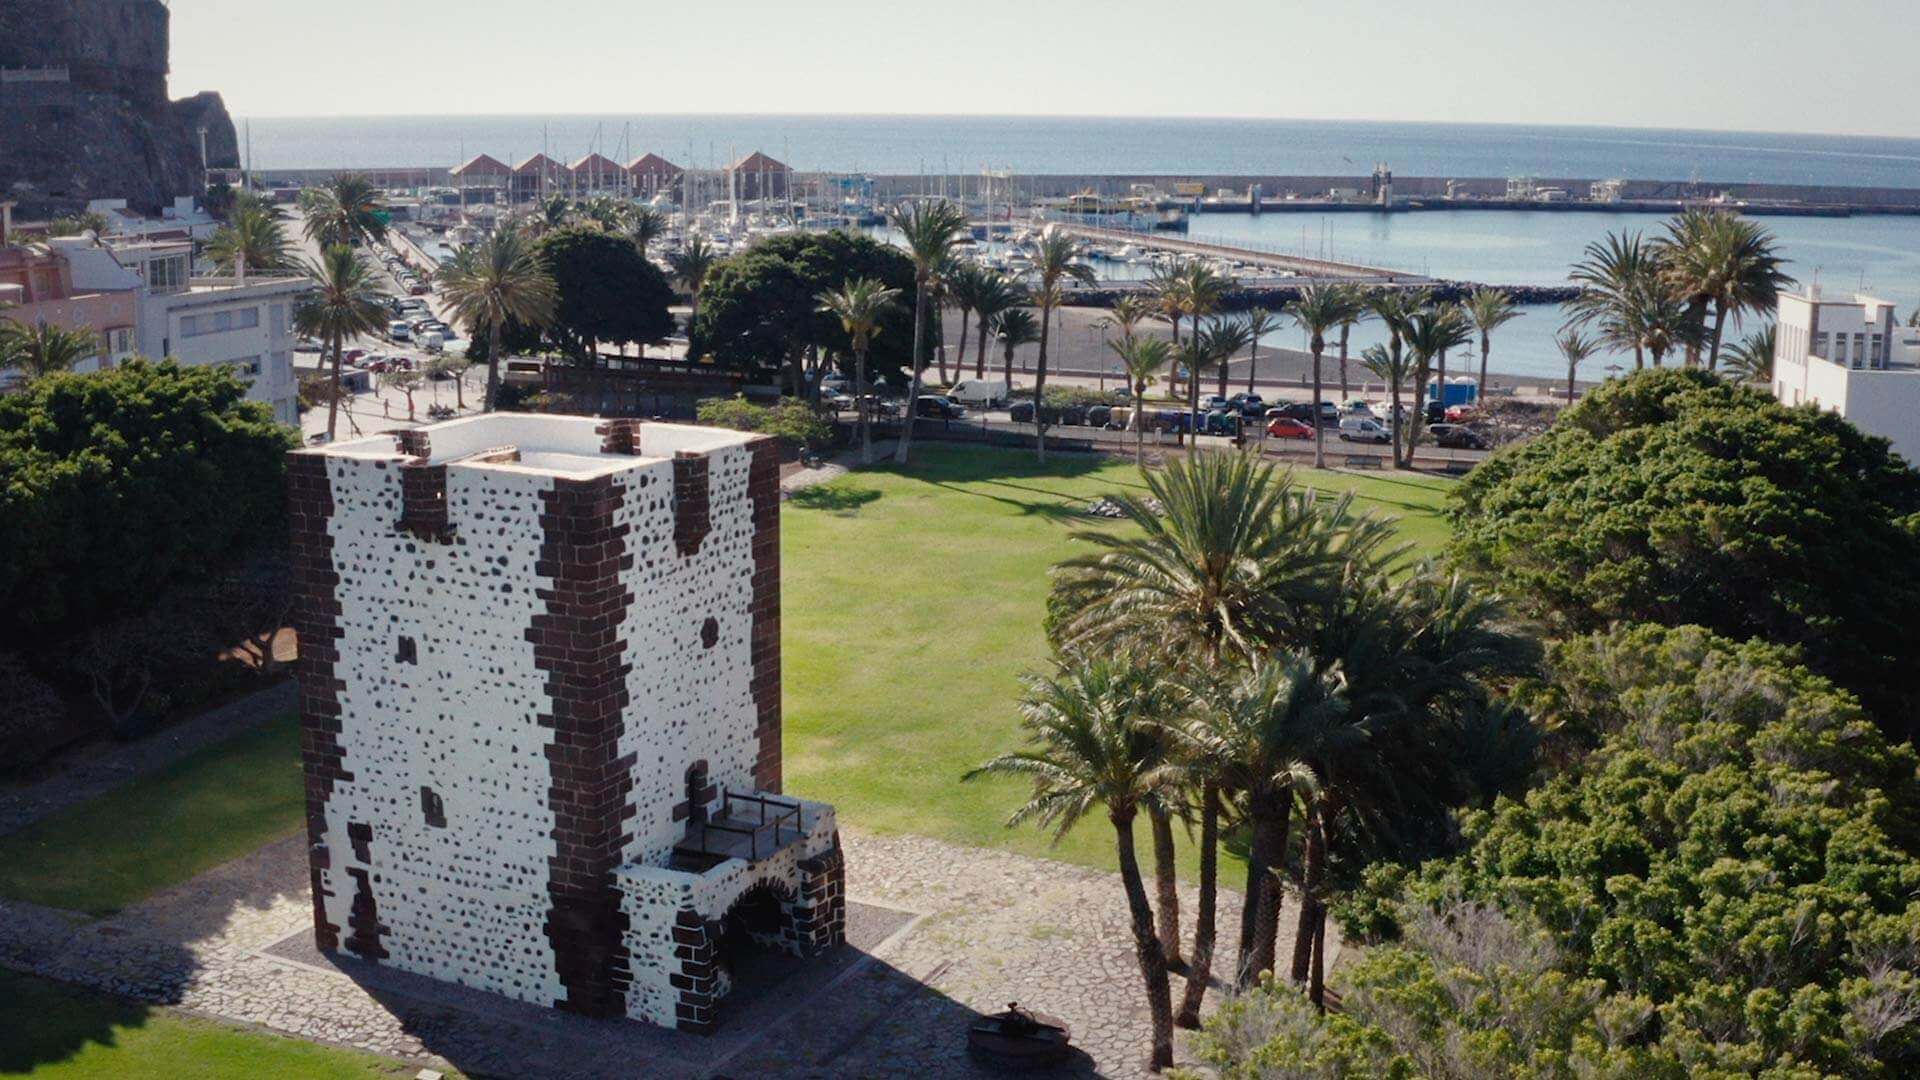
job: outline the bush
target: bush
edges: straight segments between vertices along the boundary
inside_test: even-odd
[[[1464,1053],[1472,1075],[1748,1075],[1766,1066],[1798,1068],[1766,1075],[1913,1075],[1920,1066],[1920,858],[1920,794],[1913,748],[1886,742],[1854,698],[1799,664],[1790,648],[1732,642],[1697,628],[1640,627],[1562,642],[1550,654],[1551,680],[1520,695],[1562,724],[1569,767],[1524,798],[1465,816],[1463,853],[1407,873],[1370,876],[1371,892],[1336,909],[1350,935],[1384,938],[1347,976],[1346,1013],[1359,1032],[1329,1026],[1287,1036],[1283,1056],[1309,1053],[1309,1035],[1381,1049],[1419,1073],[1445,1072],[1422,1054]]]
[[[1910,734],[1909,715],[1920,700],[1920,670],[1909,658],[1920,654],[1920,577],[1892,569],[1920,565],[1920,477],[1883,442],[1824,412],[1782,406],[1767,394],[1697,370],[1663,369],[1609,382],[1568,411],[1541,438],[1497,452],[1455,489],[1453,554],[1558,633],[1587,633],[1620,621],[1702,625],[1730,637],[1800,644],[1811,667],[1858,693],[1898,735]]]
[[[38,645],[146,608],[175,585],[201,579],[282,542],[284,526],[284,454],[298,444],[296,433],[275,423],[268,405],[246,401],[246,386],[225,370],[136,362],[89,375],[60,374],[36,380],[25,390],[0,398],[0,647]]]
[[[66,707],[54,688],[34,674],[18,655],[0,652],[0,776],[21,773],[37,763],[58,739],[58,731],[67,714]]]
[[[707,399],[697,405],[697,419],[702,424],[776,436],[791,445],[808,448],[829,442],[833,435],[832,424],[802,400],[784,399],[771,407],[757,405],[738,395],[729,399]]]

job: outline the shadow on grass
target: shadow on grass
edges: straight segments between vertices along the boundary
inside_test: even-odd
[[[0,1075],[27,1075],[44,1065],[67,1061],[93,1045],[112,1047],[118,1045],[122,1031],[145,1026],[153,1010],[148,1006],[11,972],[0,969]]]
[[[882,492],[873,489],[849,487],[837,484],[826,484],[801,489],[791,494],[787,501],[798,508],[824,511],[848,515],[855,513],[861,507],[882,498]]]

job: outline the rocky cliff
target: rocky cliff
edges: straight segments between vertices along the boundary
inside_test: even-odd
[[[168,9],[158,0],[0,0],[0,198],[20,202],[20,215],[27,218],[77,211],[91,198],[126,198],[134,207],[153,210],[180,195],[197,193],[202,186],[201,129],[206,128],[207,166],[218,168],[238,165],[234,127],[218,94],[208,93],[173,102],[167,97]]]

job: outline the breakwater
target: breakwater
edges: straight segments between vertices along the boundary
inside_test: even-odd
[[[1417,282],[1375,287],[1428,288],[1438,301],[1461,301],[1478,288],[1497,288],[1508,293],[1518,305],[1546,305],[1566,303],[1577,295],[1579,290],[1571,286],[1536,286],[1490,285],[1478,282],[1421,280]],[[1222,294],[1221,309],[1228,311],[1244,311],[1256,307],[1277,310],[1298,299],[1304,286],[1260,282],[1237,285]],[[1067,290],[1069,304],[1088,307],[1110,307],[1121,297],[1146,293],[1151,289],[1145,282],[1103,282],[1093,286],[1074,286]]]

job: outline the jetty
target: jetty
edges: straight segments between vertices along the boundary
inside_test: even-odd
[[[1189,239],[1178,235],[1159,232],[1112,229],[1069,222],[1054,221],[1047,226],[1078,237],[1109,244],[1125,244],[1195,257],[1219,259],[1273,270],[1274,276],[1288,278],[1297,285],[1317,281],[1416,285],[1433,284],[1435,279],[1411,272],[1278,252],[1211,241]]]

